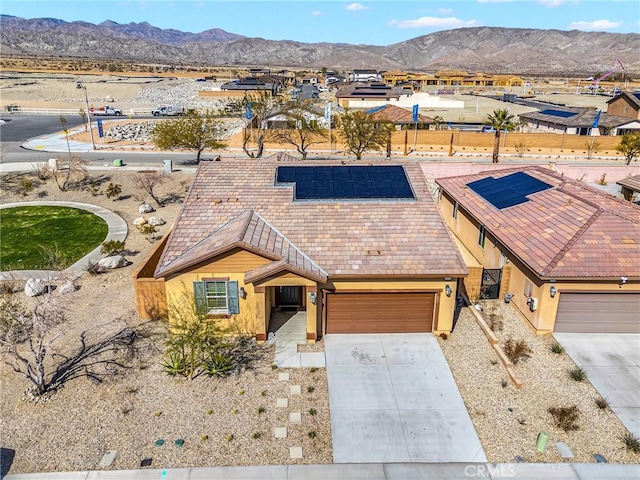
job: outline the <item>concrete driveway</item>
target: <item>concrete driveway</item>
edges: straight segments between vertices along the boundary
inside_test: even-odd
[[[486,457],[447,363],[435,337],[430,334],[329,334],[324,338],[328,380],[334,463],[423,462],[486,462]]]
[[[607,399],[611,408],[628,430],[640,438],[640,334],[562,333],[553,333],[555,337],[575,363],[586,371],[588,379],[598,391],[602,397]]]

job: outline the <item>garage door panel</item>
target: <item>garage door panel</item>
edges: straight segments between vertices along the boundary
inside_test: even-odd
[[[554,331],[572,333],[640,333],[640,294],[636,293],[575,293],[563,292],[560,296]]]
[[[327,333],[384,333],[431,332],[432,328],[435,294],[431,293],[345,293],[343,294],[328,294],[327,299]]]

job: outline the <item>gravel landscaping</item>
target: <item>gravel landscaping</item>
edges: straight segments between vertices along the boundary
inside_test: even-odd
[[[514,367],[515,373],[524,384],[518,391],[509,380],[504,367],[468,308],[463,310],[452,334],[447,340],[438,339],[471,417],[489,462],[510,462],[519,461],[553,463],[566,461],[577,462],[595,462],[593,454],[601,454],[611,463],[639,463],[640,455],[627,451],[621,439],[627,431],[610,408],[600,409],[595,402],[602,397],[587,380],[577,382],[568,375],[576,366],[566,353],[553,353],[550,348],[555,342],[552,336],[538,336],[531,331],[514,307],[499,300],[481,302],[483,310],[482,314],[486,321],[492,312],[502,320],[503,329],[494,331],[502,346],[507,339],[525,340],[532,351],[530,358],[519,361]],[[579,409],[578,430],[566,431],[557,427],[548,408],[575,406]],[[549,434],[548,446],[542,454],[536,450],[537,435],[543,431]],[[555,445],[556,441],[566,443],[574,455],[572,459],[562,459]]]
[[[201,375],[192,381],[168,376],[160,366],[165,333],[161,324],[143,322],[136,317],[132,273],[156,244],[133,226],[141,202],[150,200],[137,192],[130,178],[137,173],[114,169],[102,172],[88,171],[91,177],[100,179],[101,191],[110,183],[122,184],[121,199],[115,201],[81,187],[61,193],[51,179],[43,182],[30,175],[35,184],[35,189],[24,197],[16,188],[22,175],[4,176],[0,202],[34,201],[38,199],[76,201],[98,205],[116,212],[126,220],[130,228],[125,255],[133,264],[101,275],[84,274],[74,282],[78,289],[63,296],[58,289],[52,292],[64,302],[67,319],[60,329],[63,334],[54,344],[56,354],[71,355],[78,352],[83,331],[87,344],[93,345],[128,327],[139,334],[132,348],[117,353],[125,368],[101,369],[101,383],[82,374],[68,382],[46,401],[28,402],[24,394],[29,383],[4,364],[0,364],[0,445],[15,452],[9,473],[97,469],[105,450],[117,450],[117,457],[109,469],[137,469],[145,458],[152,458],[150,468],[308,463],[312,464],[332,462],[332,451],[327,386],[325,369],[273,369],[274,348],[265,344],[252,347],[250,367],[220,380]],[[150,215],[161,216],[168,224],[158,227],[158,235],[165,234],[177,216],[185,189],[191,181],[192,174],[177,172],[170,175],[157,189],[158,197],[171,200]],[[291,459],[289,448],[302,446],[302,459]],[[287,427],[287,438],[275,438],[275,428]],[[276,407],[279,397],[288,399],[288,407]],[[290,413],[300,413],[301,422],[290,421]],[[60,363],[63,357],[51,356],[51,365]],[[289,373],[289,380],[280,380],[280,373]],[[290,391],[294,385],[300,385],[300,393]],[[174,445],[179,438],[185,441],[181,447]],[[156,440],[164,440],[163,446],[156,446]],[[19,291],[13,296],[25,298]]]

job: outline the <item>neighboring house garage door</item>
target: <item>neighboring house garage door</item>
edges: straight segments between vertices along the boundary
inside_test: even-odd
[[[561,293],[554,331],[558,332],[579,333],[640,333],[640,294],[634,293]]]
[[[339,293],[327,295],[327,333],[398,333],[431,332],[433,324],[435,293]]]

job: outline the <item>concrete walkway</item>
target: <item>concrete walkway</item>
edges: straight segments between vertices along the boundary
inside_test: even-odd
[[[371,462],[485,462],[486,457],[468,413],[444,356],[433,334],[353,334],[343,335],[329,334],[324,338],[327,366],[334,463]]]
[[[115,213],[104,208],[89,204],[75,202],[55,201],[35,201],[33,202],[19,202],[0,205],[0,209],[16,207],[37,206],[71,207],[88,211],[102,218],[108,224],[108,234],[104,241],[114,240],[121,241],[125,240],[128,232],[128,228],[124,219]],[[96,262],[104,256],[100,253],[100,245],[93,250],[62,272],[57,272],[41,270],[17,270],[4,272],[0,272],[0,280],[25,280],[32,278],[47,280],[52,280],[62,276],[69,278],[75,278],[82,274],[86,269],[90,262]]]
[[[301,311],[296,313],[283,324],[275,333],[274,337],[267,342],[275,344],[275,354],[274,363],[280,368],[325,367],[325,356],[323,352],[298,352],[298,345],[307,345],[306,330],[306,311]]]
[[[611,409],[630,432],[640,438],[640,334],[567,333],[554,333],[554,337],[558,340],[575,363],[586,371],[587,377],[603,398],[607,399]]]
[[[170,469],[121,470],[20,474],[8,474],[4,480],[254,480],[258,479],[265,480],[416,480],[501,479],[532,480],[536,479],[553,480],[638,480],[640,473],[640,466],[634,465],[589,463],[539,464],[439,463],[381,463],[377,464],[362,464],[282,465],[235,467],[215,467]]]

